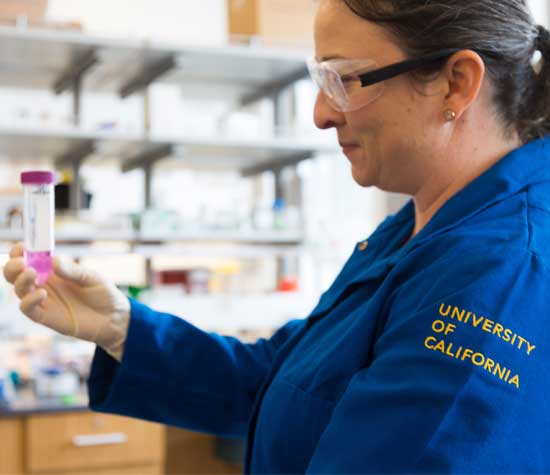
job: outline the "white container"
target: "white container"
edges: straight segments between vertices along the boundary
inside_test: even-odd
[[[68,371],[64,371],[57,368],[41,368],[35,375],[35,393],[38,398],[58,397],[76,394],[79,389],[79,381],[78,377],[75,373]]]

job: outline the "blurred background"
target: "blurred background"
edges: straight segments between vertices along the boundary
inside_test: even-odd
[[[131,296],[162,311],[174,313],[204,329],[251,341],[268,336],[288,319],[306,317],[336,275],[358,241],[363,241],[386,216],[397,211],[409,197],[360,188],[352,180],[348,161],[341,153],[334,131],[316,131],[312,118],[316,89],[307,77],[305,59],[313,53],[312,28],[316,2],[309,0],[0,0],[0,265],[5,264],[10,247],[22,237],[20,172],[35,169],[56,169],[56,253],[67,255],[104,274]],[[85,383],[95,346],[56,335],[23,317],[11,287],[0,279],[0,473],[241,473],[243,441],[209,436],[124,418],[89,413]],[[537,22],[549,26],[549,0],[529,0]]]

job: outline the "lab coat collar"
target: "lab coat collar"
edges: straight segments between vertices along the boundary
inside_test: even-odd
[[[439,233],[456,226],[468,218],[501,201],[536,183],[550,182],[550,137],[532,141],[508,154],[449,199],[436,213],[421,231],[402,248],[403,253],[409,251],[421,243]],[[395,220],[388,223],[388,228],[399,225],[408,220],[414,221],[414,206],[412,198],[395,216]]]
[[[309,318],[310,324],[322,317],[332,308],[350,287],[359,286],[370,280],[381,280],[409,253],[420,244],[436,235],[456,226],[467,218],[537,182],[550,182],[550,138],[537,140],[515,150],[500,160],[492,167],[470,183],[446,202],[428,223],[416,236],[401,247],[395,245],[399,242],[404,242],[413,229],[415,216],[413,199],[409,200],[398,213],[388,218],[382,223],[368,240],[371,244],[363,252],[356,249],[329,290],[324,293]]]

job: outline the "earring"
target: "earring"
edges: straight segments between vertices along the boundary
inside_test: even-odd
[[[456,115],[455,111],[449,109],[445,111],[445,119],[449,122],[455,121]]]

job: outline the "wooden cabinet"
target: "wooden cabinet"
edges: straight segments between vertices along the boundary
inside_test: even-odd
[[[0,474],[17,474],[22,473],[23,469],[23,421],[17,418],[9,418],[5,419],[0,419]]]
[[[25,429],[26,462],[25,466],[28,473],[37,473],[79,471],[92,471],[97,474],[99,469],[108,469],[112,472],[115,467],[124,468],[124,473],[132,473],[128,467],[141,467],[142,473],[156,473],[156,470],[145,472],[143,467],[159,467],[163,466],[164,450],[164,429],[160,425],[129,418],[95,413],[73,413],[65,414],[34,416],[26,420]]]
[[[0,475],[42,474],[59,475],[103,475],[220,474],[241,474],[243,468],[241,463],[230,463],[216,456],[216,437],[209,435],[183,430],[135,419],[86,411],[26,415],[0,418]]]
[[[166,475],[172,475],[193,474],[197,475],[204,474],[242,474],[243,470],[242,463],[232,463],[224,460],[216,456],[216,440],[214,436],[179,429],[171,427],[167,427],[166,434],[166,440],[167,448],[166,452],[165,471]]]
[[[108,474],[112,475],[121,474],[160,474],[164,472],[165,442],[165,428],[161,425],[130,418],[87,412],[60,413],[0,419],[0,474],[40,474],[53,473],[61,475],[78,474]]]

